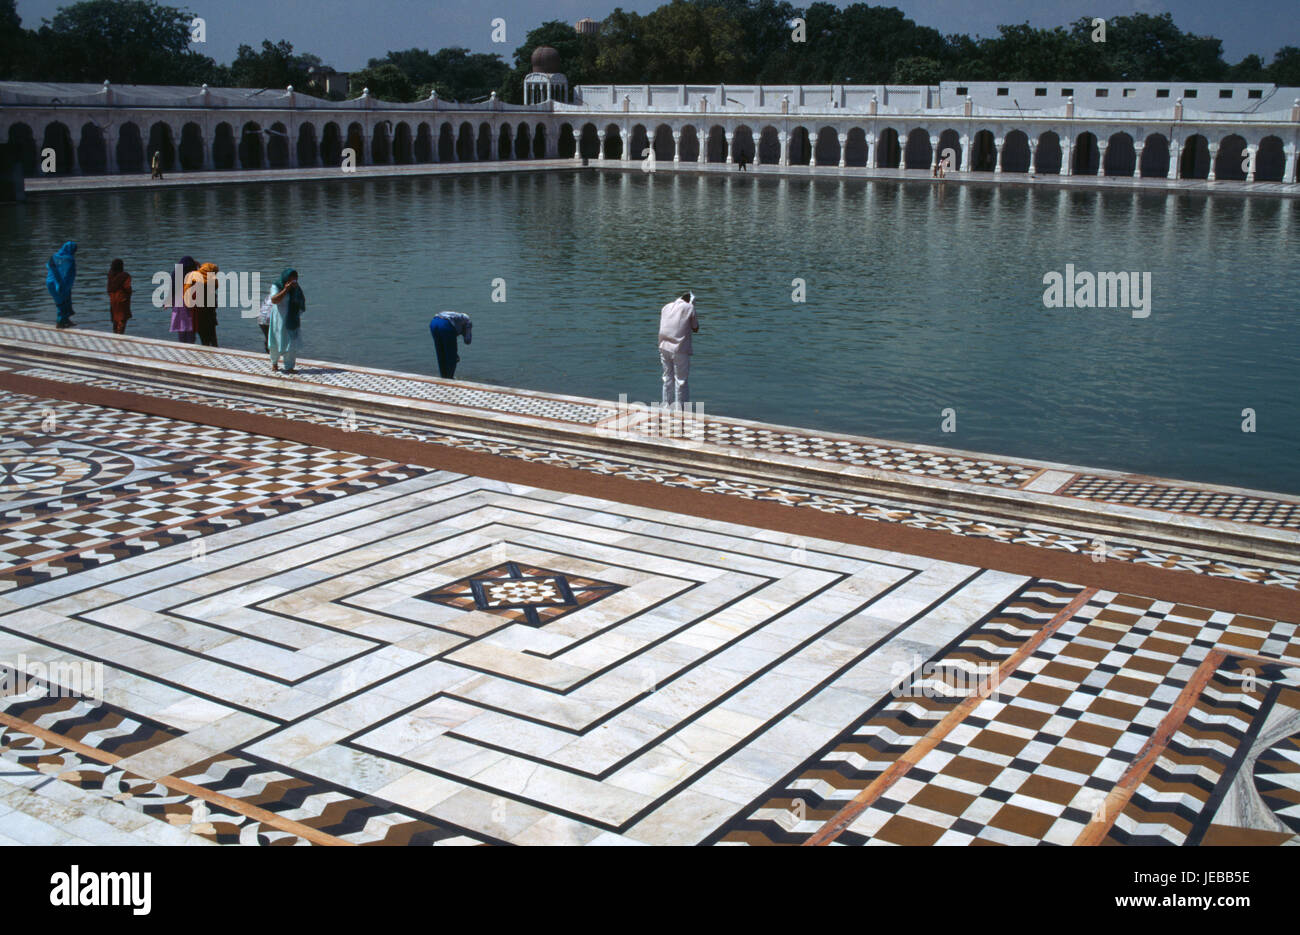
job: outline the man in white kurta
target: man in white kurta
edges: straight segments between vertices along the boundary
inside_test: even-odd
[[[689,398],[688,382],[690,359],[692,352],[692,335],[699,330],[693,295],[688,292],[662,308],[659,332],[659,347],[663,373],[662,401],[664,406],[681,406],[687,403]]]

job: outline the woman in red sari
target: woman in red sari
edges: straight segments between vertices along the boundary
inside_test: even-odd
[[[110,298],[110,309],[113,331],[116,335],[125,333],[126,321],[131,318],[130,304],[132,291],[132,281],[130,275],[124,271],[124,265],[122,259],[114,259],[111,265],[107,280],[107,291]]]

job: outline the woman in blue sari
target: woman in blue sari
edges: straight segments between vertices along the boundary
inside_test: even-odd
[[[286,268],[275,282],[270,300],[276,307],[271,315],[267,337],[267,346],[273,371],[277,371],[280,357],[284,357],[285,373],[294,373],[297,354],[301,343],[300,338],[301,315],[305,313],[305,297],[298,283],[298,272],[291,268]]]
[[[71,327],[74,313],[72,306],[72,291],[76,273],[75,252],[78,245],[73,241],[67,241],[47,262],[47,272],[46,285],[56,305],[56,324],[58,328]]]

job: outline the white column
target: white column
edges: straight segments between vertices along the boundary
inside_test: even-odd
[[[733,146],[734,132],[724,132],[725,164],[733,164]]]
[[[996,155],[995,170],[995,174],[1001,174],[1003,171],[1003,160],[1005,137],[1001,138],[995,138]]]
[[[1247,145],[1246,150],[1250,157],[1248,164],[1249,168],[1246,179],[1247,182],[1254,182],[1256,173],[1256,161],[1258,150],[1258,145]]]
[[[778,136],[780,144],[780,155],[779,166],[789,166],[789,136],[788,132],[780,132]]]
[[[960,171],[965,172],[970,172],[972,163],[971,155],[970,140],[970,136],[962,136],[960,139],[962,157],[960,161]]]
[[[605,143],[606,131],[598,129],[597,131],[598,143],[598,152],[597,157],[598,161],[603,161],[605,158],[605,150],[604,145]]]
[[[1133,172],[1133,178],[1141,178],[1142,157],[1145,146],[1145,141],[1140,142],[1135,141],[1134,145],[1135,157],[1135,162]]]
[[[1029,154],[1030,152],[1029,169],[1029,173],[1037,173],[1038,169],[1036,162],[1036,155],[1037,141],[1030,139],[1028,141]]]
[[[848,136],[846,133],[837,133],[840,151],[839,164],[840,169],[846,167],[846,147]]]
[[[706,132],[702,135],[697,127],[697,137],[698,145],[697,164],[707,164],[707,152],[709,140],[711,132]]]
[[[876,138],[872,133],[865,136],[867,148],[866,159],[866,166],[869,168],[877,168],[876,164],[878,155],[876,147]]]
[[[810,156],[808,165],[811,169],[817,166],[816,155],[816,149],[818,137],[820,135],[809,134]]]
[[[109,174],[115,174],[118,170],[118,166],[116,154],[116,141],[112,137],[112,128],[111,126],[100,132],[104,138],[105,152],[105,172]]]
[[[1220,144],[1216,142],[1209,145],[1209,165],[1207,181],[1212,182],[1216,180],[1215,164]]]
[[[1182,142],[1176,139],[1171,139],[1169,143],[1170,160],[1166,178],[1170,180],[1174,180],[1178,178],[1181,156]]]
[[[932,175],[936,172],[940,157],[939,150],[939,137],[929,137],[932,151],[932,159],[930,167]]]
[[[620,127],[620,137],[622,145],[622,149],[620,161],[627,162],[632,158],[631,149],[631,130],[626,126]]]
[[[1061,144],[1062,154],[1062,161],[1059,175],[1069,176],[1072,175],[1072,143],[1063,139]]]
[[[1291,144],[1286,149],[1286,157],[1283,178],[1283,183],[1293,183],[1295,180],[1295,176],[1297,160],[1297,148],[1296,144]]]
[[[1107,142],[1098,141],[1098,148],[1099,156],[1098,177],[1105,177],[1106,173],[1105,168],[1105,158],[1109,143]]]
[[[673,160],[674,164],[679,164],[681,160],[680,145],[681,135],[681,131],[677,130],[672,131],[672,135],[674,146],[674,151]]]

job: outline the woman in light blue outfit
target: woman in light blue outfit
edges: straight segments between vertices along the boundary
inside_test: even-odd
[[[273,371],[278,371],[279,360],[283,355],[286,373],[294,373],[297,353],[301,343],[300,336],[301,315],[305,313],[305,298],[299,285],[297,271],[287,267],[275,282],[269,300],[275,307],[270,317],[267,346]]]
[[[72,291],[76,274],[75,253],[78,245],[73,241],[67,241],[47,262],[47,270],[46,285],[56,305],[56,324],[58,328],[73,327],[72,319],[74,312],[72,305]]]

